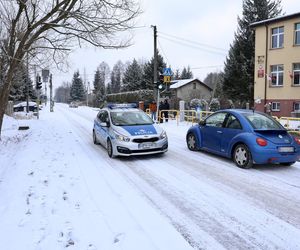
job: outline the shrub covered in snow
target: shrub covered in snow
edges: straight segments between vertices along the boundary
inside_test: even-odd
[[[195,108],[200,107],[201,109],[202,110],[206,110],[207,105],[208,107],[208,102],[204,99],[192,99],[190,103],[190,107],[194,109],[197,109]]]
[[[216,98],[214,98],[210,101],[209,106],[209,110],[213,112],[214,112],[220,109],[220,101]]]

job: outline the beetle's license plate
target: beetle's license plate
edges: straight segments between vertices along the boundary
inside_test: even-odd
[[[279,146],[278,151],[282,153],[287,153],[294,152],[294,147],[280,147]]]
[[[144,143],[140,143],[139,146],[140,149],[147,149],[152,148],[156,146],[156,144],[152,142],[146,142]]]

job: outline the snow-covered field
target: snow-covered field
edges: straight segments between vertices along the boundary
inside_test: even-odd
[[[85,107],[71,109],[66,105],[56,103],[54,112],[50,114],[48,105],[40,114],[40,120],[15,120],[5,116],[0,150],[0,250],[54,250],[58,249],[101,250],[119,249],[126,250],[145,250],[159,249],[163,250],[206,249],[300,249],[300,162],[289,167],[266,165],[247,170],[237,168],[232,161],[202,152],[191,152],[186,148],[185,133],[191,124],[184,123],[177,125],[175,121],[161,124],[167,131],[169,139],[169,150],[165,155],[110,159],[102,146],[92,144],[92,126],[97,110]],[[17,131],[18,125],[30,125],[30,130]]]

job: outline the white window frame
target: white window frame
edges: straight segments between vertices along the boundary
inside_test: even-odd
[[[276,65],[271,65],[271,85],[274,86],[283,86],[284,72],[284,66],[283,64],[280,64]],[[276,81],[274,82],[273,78],[276,78]],[[281,79],[282,81],[279,80]],[[281,76],[283,77],[280,77]]]
[[[300,63],[294,63],[293,66],[293,85],[296,86],[300,86]],[[294,77],[297,75],[299,77]],[[296,65],[298,66],[296,69]],[[298,80],[296,83],[297,78]]]
[[[296,102],[295,104],[294,102],[294,111],[299,112],[300,112],[300,102]]]
[[[280,102],[273,102],[271,103],[272,111],[280,111]]]
[[[283,48],[284,40],[284,26],[279,26],[281,27],[276,27],[271,29],[271,48],[274,49],[279,48]],[[282,42],[280,45],[280,39],[282,36]],[[273,41],[274,37],[275,39],[274,44]],[[282,33],[280,30],[282,27]]]
[[[296,45],[300,45],[300,23],[295,23],[295,35],[294,44]],[[297,37],[299,41],[298,42],[297,44]],[[298,29],[297,27],[298,25]]]

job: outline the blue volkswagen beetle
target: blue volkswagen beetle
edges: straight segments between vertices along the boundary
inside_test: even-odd
[[[238,167],[243,168],[250,168],[255,164],[262,164],[277,163],[285,165],[291,165],[300,159],[300,139],[292,136],[287,131],[281,124],[270,116],[263,113],[251,110],[227,109],[229,110],[221,110],[212,114],[197,125],[191,127],[187,132],[186,138],[187,146],[191,151],[203,150],[223,156],[228,158],[232,158]]]

